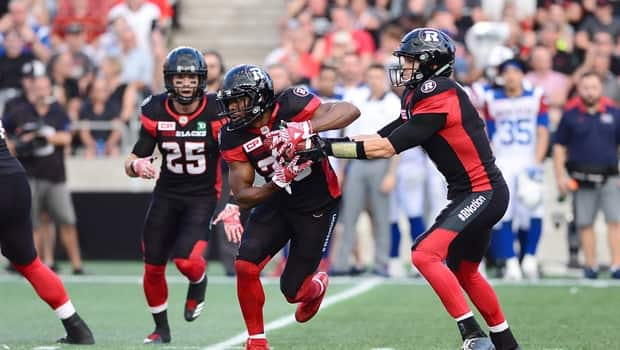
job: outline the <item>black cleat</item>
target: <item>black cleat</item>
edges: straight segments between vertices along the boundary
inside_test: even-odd
[[[462,350],[495,350],[495,347],[491,341],[488,337],[477,337],[465,339],[462,346]]]
[[[95,342],[93,335],[86,323],[85,323],[77,313],[75,313],[70,317],[62,321],[62,322],[67,334],[66,336],[57,340],[58,343],[67,344],[74,344],[87,345],[94,344]]]
[[[190,283],[188,288],[185,306],[184,310],[184,314],[185,320],[189,322],[193,321],[199,317],[204,309],[205,299],[206,290],[208,281],[206,274],[200,283],[194,284]]]

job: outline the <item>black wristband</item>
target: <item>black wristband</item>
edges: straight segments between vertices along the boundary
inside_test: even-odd
[[[356,151],[357,155],[356,159],[367,159],[367,156],[364,147],[364,141],[357,141],[355,142],[356,146]]]
[[[233,205],[237,205],[237,206],[239,205],[236,199],[232,193],[229,196],[227,203]]]

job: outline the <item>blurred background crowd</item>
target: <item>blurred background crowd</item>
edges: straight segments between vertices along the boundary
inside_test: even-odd
[[[268,53],[263,62],[245,62],[265,65],[274,82],[276,92],[295,85],[304,85],[324,100],[346,100],[354,103],[362,110],[362,117],[343,132],[347,135],[374,132],[400,114],[399,91],[393,91],[388,83],[387,68],[396,63],[392,55],[403,35],[412,29],[425,26],[437,28],[449,34],[458,44],[453,76],[470,91],[478,108],[485,109],[479,91],[499,81],[498,65],[507,59],[516,58],[523,62],[523,82],[544,90],[551,133],[557,128],[565,111],[579,104],[577,86],[583,73],[594,73],[602,83],[602,101],[607,105],[620,104],[620,2],[604,0],[282,0],[282,14],[276,24],[279,44]],[[14,114],[37,113],[36,105],[57,103],[70,120],[71,144],[65,148],[65,156],[87,158],[114,157],[126,154],[138,135],[140,101],[151,93],[163,91],[162,63],[192,6],[179,0],[0,0],[0,117],[9,121]],[[407,258],[399,258],[399,221],[405,215],[408,219],[405,223],[414,236],[424,230],[445,203],[444,182],[421,150],[402,155],[400,161],[334,163],[343,181],[342,227],[332,251],[331,270],[337,274],[357,274],[366,268],[356,243],[356,224],[362,211],[371,212],[374,258],[368,269],[383,276],[403,276]],[[222,57],[216,46],[196,47],[204,52],[209,71],[208,91],[216,91],[226,63],[239,62],[245,48],[238,47],[239,57]],[[620,262],[620,230],[611,224],[609,242],[612,249],[612,271]],[[577,253],[580,239],[573,239],[569,263],[578,267]],[[409,189],[405,198],[397,186]],[[260,2],[249,2],[247,6],[261,6]],[[219,33],[204,33],[205,38]]]

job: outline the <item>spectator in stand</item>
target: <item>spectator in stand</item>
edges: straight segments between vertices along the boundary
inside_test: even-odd
[[[51,59],[49,66],[49,70],[52,83],[53,94],[56,99],[63,107],[73,121],[78,120],[81,101],[78,81],[71,77],[72,65],[72,55],[68,52],[58,54]]]
[[[70,120],[62,105],[54,101],[50,79],[44,75],[33,79],[33,103],[25,103],[4,118],[3,123],[8,134],[17,140],[14,146],[18,158],[26,170],[32,192],[32,215],[36,240],[41,232],[41,215],[46,212],[60,228],[61,240],[66,250],[72,266],[74,274],[83,274],[82,265],[78,236],[75,223],[76,219],[70,193],[66,185],[66,173],[64,159],[64,148],[71,143]],[[53,244],[53,240],[48,243]]]
[[[94,78],[95,66],[92,57],[94,57],[94,52],[92,47],[86,45],[86,34],[82,25],[82,24],[76,22],[68,25],[65,29],[65,36],[66,48],[71,57],[71,78],[77,80],[80,93],[83,97],[87,94],[87,90]]]
[[[108,8],[105,1],[87,0],[60,0],[58,3],[58,10],[52,26],[52,40],[56,46],[66,39],[67,27],[72,24],[79,23],[83,29],[85,40],[88,44],[92,44],[97,40],[99,36],[105,32],[106,26],[106,20],[103,14],[107,12]]]
[[[16,30],[10,30],[4,34],[4,45],[5,49],[3,54],[0,54],[0,118],[2,115],[5,103],[11,99],[22,94],[21,73],[23,65],[33,60],[34,56],[30,52],[23,52],[24,42]]]
[[[376,52],[374,56],[374,60],[383,64],[388,67],[399,62],[392,53],[397,49],[400,44],[400,40],[404,34],[403,28],[395,22],[390,22],[383,26],[381,31],[378,50]]]
[[[105,79],[101,78],[96,78],[91,87],[89,97],[84,103],[79,113],[80,121],[84,122],[80,128],[79,134],[81,142],[84,147],[84,156],[90,159],[102,156],[116,156],[120,155],[121,125],[120,117],[121,107],[116,101],[109,99],[110,93]],[[110,130],[105,130],[96,129],[91,130],[87,121],[96,121],[110,122]]]
[[[571,83],[568,77],[561,73],[557,72],[552,69],[552,58],[551,53],[546,47],[540,46],[536,46],[533,50],[530,59],[530,66],[532,70],[526,74],[525,79],[534,85],[542,88],[548,99],[548,105],[557,107],[562,106],[566,103],[567,96]]]
[[[596,32],[605,31],[611,34],[613,38],[618,38],[620,35],[620,19],[614,17],[612,3],[608,0],[597,0],[595,8],[593,10],[593,14],[585,18],[578,31],[575,37],[575,43],[576,47],[582,50],[587,51]]]
[[[320,64],[311,53],[314,40],[314,33],[302,27],[297,27],[294,24],[293,27],[287,29],[285,43],[282,48],[274,51],[267,57],[266,61],[267,65],[278,63],[287,65],[288,69],[291,73],[294,83],[306,83],[318,74]]]
[[[27,0],[12,0],[9,4],[9,12],[0,19],[0,56],[4,51],[4,38],[3,33],[11,29],[17,31],[26,44],[23,51],[33,53],[36,58],[44,62],[48,61],[51,55],[49,32],[48,28],[30,20],[28,4]]]
[[[135,87],[144,96],[148,96],[155,90],[154,81],[154,67],[153,56],[143,48],[137,45],[136,36],[132,30],[127,30],[122,33],[120,38],[121,42],[122,81]]]
[[[602,55],[609,56],[610,58],[610,71],[615,75],[620,75],[620,56],[615,52],[615,48],[614,39],[609,32],[602,31],[595,33],[592,43],[591,48],[597,51]]]
[[[152,60],[155,64],[150,67],[153,69],[148,78],[157,89],[163,85],[163,76],[160,71],[164,61],[166,53],[165,41],[160,28],[160,24],[161,12],[157,6],[144,0],[127,0],[117,5],[113,6],[108,14],[108,19],[113,20],[119,17],[123,17],[131,28],[135,34],[137,47],[142,50],[152,55]]]
[[[12,114],[14,109],[20,107],[21,105],[31,103],[34,99],[32,84],[33,78],[46,75],[45,65],[41,61],[33,60],[35,61],[28,62],[23,65],[21,69],[21,77],[20,81],[21,87],[21,93],[15,97],[7,101],[4,105],[4,109],[3,114],[0,114],[0,119],[2,115]]]
[[[226,70],[223,61],[222,57],[218,51],[208,49],[203,51],[203,54],[208,71],[206,92],[212,93],[216,93],[220,89],[222,81],[222,77]]]
[[[368,93],[366,84],[364,82],[364,70],[361,64],[360,57],[356,54],[351,52],[344,56],[339,66],[340,82],[338,86],[337,92],[343,95],[343,99],[346,101],[350,101],[354,100],[360,95],[364,96]]]
[[[598,260],[596,254],[596,244],[593,226],[595,217],[599,210],[603,211],[607,225],[609,246],[611,253],[611,272],[613,278],[620,279],[620,212],[618,208],[620,201],[620,178],[618,174],[618,147],[620,143],[620,111],[613,107],[602,104],[603,86],[599,75],[589,71],[581,77],[577,84],[580,103],[575,107],[565,112],[556,131],[553,153],[556,180],[560,194],[565,196],[571,187],[571,181],[579,183],[573,194],[575,213],[575,222],[580,234],[585,260],[584,277],[592,279],[598,278]]]
[[[286,65],[280,64],[274,64],[267,67],[267,71],[273,82],[273,88],[276,95],[283,91],[292,85],[291,76],[289,71]]]
[[[151,49],[152,45],[152,34],[159,32],[155,30],[162,13],[157,6],[144,0],[126,0],[112,7],[108,14],[108,19],[112,21],[120,17],[124,18],[128,24],[133,30],[136,36],[137,46],[147,50]]]
[[[105,33],[100,36],[94,59],[97,65],[100,64],[105,57],[118,56],[121,54],[121,49],[120,38],[123,33],[128,30],[131,30],[125,18],[120,16],[110,20]]]
[[[539,39],[539,45],[543,46],[549,50],[552,56],[552,70],[565,74],[572,74],[579,65],[579,58],[564,45],[559,37],[558,30],[558,25],[554,23],[547,22],[543,23],[538,35]]]
[[[370,6],[368,0],[351,0],[349,6],[353,16],[353,27],[366,30],[373,36],[373,40],[377,42],[381,25],[389,19],[386,13],[381,13]]]
[[[612,99],[616,103],[620,103],[620,85],[616,76],[610,71],[611,65],[611,56],[601,51],[594,45],[588,50],[584,63],[578,68],[574,75],[574,79],[580,80],[580,75],[582,75],[586,72],[593,72],[599,76],[603,84],[603,95]]]
[[[122,69],[121,62],[118,58],[112,57],[106,57],[101,63],[99,74],[106,82],[110,93],[108,99],[121,106],[120,116],[119,117],[123,122],[128,123],[135,114],[138,101],[137,92],[135,87],[122,81],[121,76]]]
[[[334,45],[334,42],[338,36],[348,36],[351,38],[353,49],[361,58],[362,69],[370,64],[372,60],[372,56],[375,50],[375,44],[371,35],[366,31],[362,29],[356,29],[353,25],[353,17],[351,12],[348,8],[336,7],[331,10],[331,16],[333,24],[332,31],[323,38],[317,41],[313,54],[315,58],[322,62],[327,58],[331,56],[331,51]]]
[[[373,273],[382,276],[388,276],[389,251],[390,247],[390,195],[396,183],[397,158],[367,161],[363,160],[348,160],[346,180],[343,189],[341,222],[343,226],[343,230],[333,262],[333,274],[346,274],[352,271],[349,261],[356,239],[356,224],[362,210],[368,205],[372,213],[373,231],[375,242],[375,256]],[[366,82],[369,88],[365,95],[361,95],[350,101],[360,109],[361,116],[345,129],[345,136],[362,135],[371,135],[382,126],[388,124],[392,118],[400,112],[400,99],[390,91],[385,66],[378,64],[372,64],[366,71]]]

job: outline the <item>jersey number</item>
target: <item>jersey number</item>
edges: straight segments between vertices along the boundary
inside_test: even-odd
[[[184,146],[185,154],[182,153],[181,146],[178,142],[162,142],[162,148],[166,150],[166,165],[169,171],[176,174],[183,174],[198,175],[206,172],[205,142],[184,142]]]
[[[5,130],[2,125],[2,121],[0,119],[0,139],[5,139]]]
[[[499,140],[502,144],[506,146],[511,145],[516,142],[521,145],[529,145],[532,141],[533,137],[530,126],[531,121],[528,119],[519,119],[515,121],[513,120],[504,120],[500,121],[499,126],[498,134]]]

